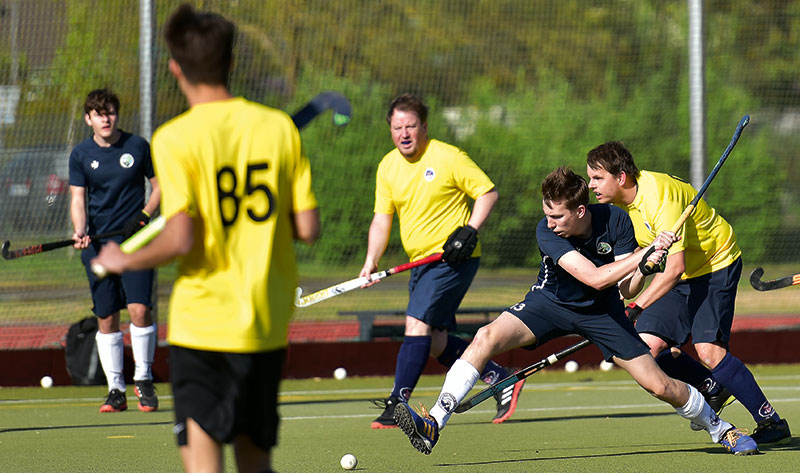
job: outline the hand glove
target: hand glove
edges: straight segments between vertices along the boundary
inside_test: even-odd
[[[125,240],[129,238],[143,227],[150,221],[150,217],[145,211],[141,211],[136,217],[125,224],[123,228],[123,236]]]
[[[443,247],[442,260],[451,265],[457,265],[465,261],[470,258],[478,242],[478,230],[468,225],[458,227],[458,228],[451,233]]]
[[[666,264],[666,257],[662,258],[656,265],[651,268],[647,266],[649,256],[656,251],[655,247],[650,247],[649,251],[646,251],[641,260],[639,264],[639,270],[644,276],[648,276],[659,272],[663,272],[665,268]]]
[[[643,310],[643,309],[634,302],[632,302],[626,306],[625,310],[625,314],[627,318],[633,322],[635,322]]]

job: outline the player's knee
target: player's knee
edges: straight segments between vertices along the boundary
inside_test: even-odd
[[[487,352],[494,353],[499,343],[499,336],[496,329],[495,331],[491,324],[490,324],[480,327],[477,331],[472,343],[481,348]]]

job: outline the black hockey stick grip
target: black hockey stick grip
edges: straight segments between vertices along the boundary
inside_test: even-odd
[[[2,255],[4,259],[9,260],[32,255],[74,245],[75,241],[71,239],[57,241],[42,243],[14,250],[10,250],[10,241],[6,240],[2,246]],[[90,236],[92,240],[108,238],[124,234],[123,230]]]

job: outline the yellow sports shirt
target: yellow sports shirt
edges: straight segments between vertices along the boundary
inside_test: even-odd
[[[375,205],[374,212],[384,214],[397,213],[400,226],[400,233],[403,246],[411,262],[435,253],[440,252],[449,235],[458,227],[466,225],[470,216],[468,197],[474,200],[493,189],[494,185],[485,173],[461,149],[432,138],[423,154],[413,162],[409,162],[396,148],[383,157],[378,167]],[[473,252],[474,257],[480,256],[480,242]]]
[[[730,224],[701,198],[694,210],[678,233],[683,238],[671,247],[669,254],[683,251],[685,259],[685,271],[681,278],[686,279],[697,277],[725,268],[737,260],[741,255],[733,229]],[[697,193],[691,185],[675,177],[662,173],[641,171],[637,180],[638,188],[634,201],[625,208],[632,220],[637,241],[641,248],[650,244],[660,232],[670,230]]]
[[[168,319],[168,340],[170,344],[204,350],[249,353],[271,350],[286,346],[289,320],[292,313],[297,274],[293,242],[292,213],[316,208],[317,204],[311,188],[310,165],[302,151],[298,130],[286,113],[239,98],[197,105],[160,127],[153,136],[153,159],[162,192],[161,213],[168,218],[185,211],[195,221],[193,249],[179,261],[179,275],[173,286]]]

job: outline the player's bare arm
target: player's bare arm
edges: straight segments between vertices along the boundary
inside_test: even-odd
[[[475,200],[470,218],[467,225],[479,231],[483,225],[487,220],[494,206],[499,199],[499,195],[496,189],[492,189]]]
[[[293,214],[294,234],[295,239],[302,241],[309,245],[313,244],[318,238],[320,233],[320,219],[318,209],[311,209]]]
[[[87,217],[86,214],[86,188],[78,186],[70,186],[71,201],[70,204],[70,214],[74,232],[72,237],[75,242],[73,247],[77,249],[83,249],[88,247],[90,239],[86,232]]]
[[[151,190],[149,198],[143,210],[149,215],[153,216],[152,215],[158,210],[160,203],[161,192],[157,177],[154,177],[149,179],[151,186]]]
[[[393,214],[375,213],[369,229],[367,253],[365,262],[359,274],[359,277],[366,277],[376,271],[380,260],[388,245],[392,224]],[[371,283],[364,286],[366,287],[375,283]]]
[[[664,272],[656,274],[650,284],[641,294],[636,300],[636,304],[643,309],[649,306],[672,289],[680,280],[681,276],[685,270],[685,263],[684,252],[679,252],[667,256]]]

